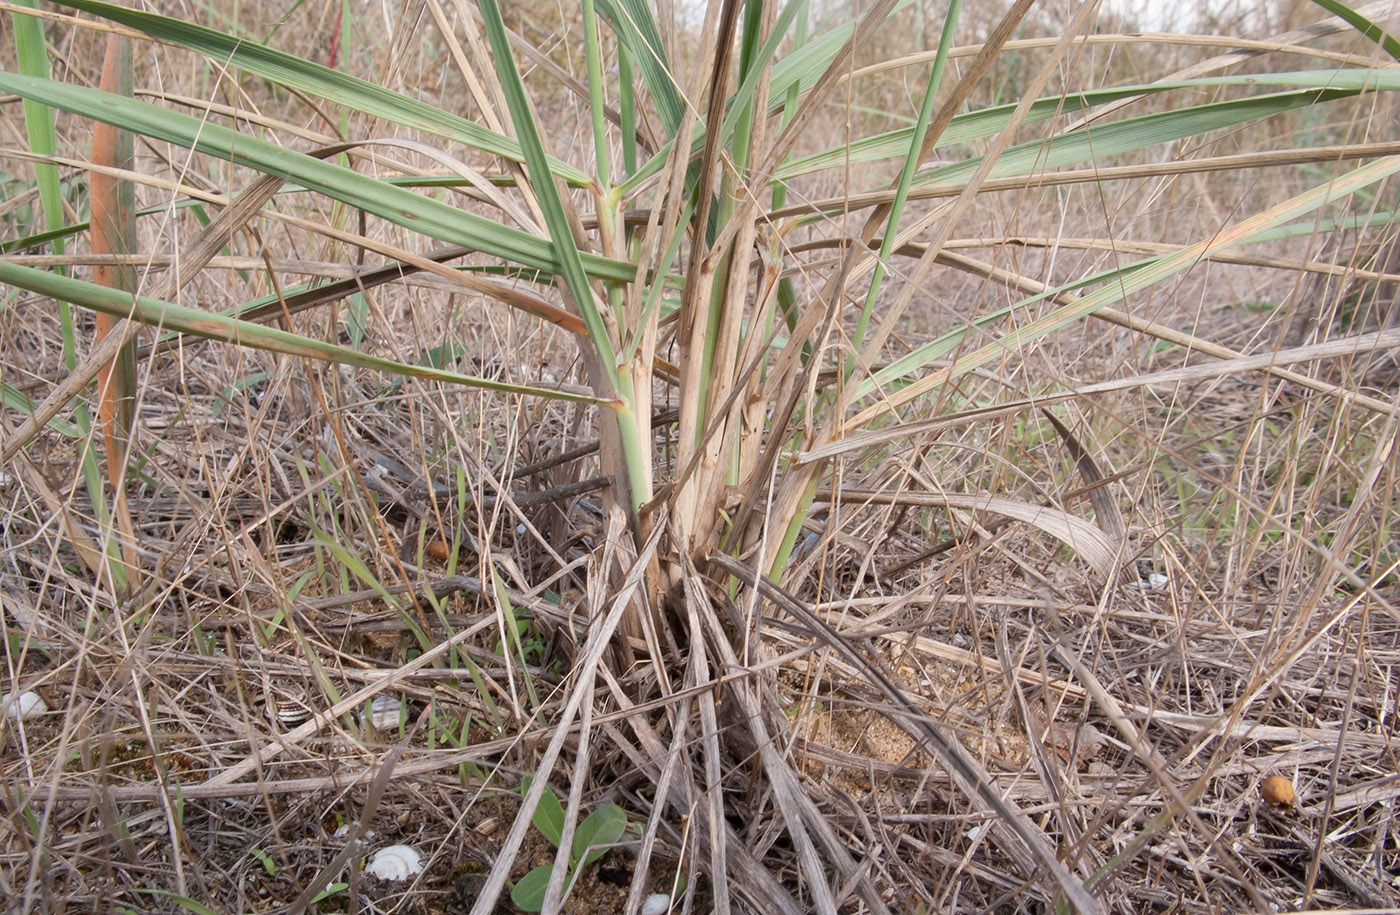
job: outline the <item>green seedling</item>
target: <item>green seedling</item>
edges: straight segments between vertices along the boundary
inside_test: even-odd
[[[257,848],[250,849],[250,854],[258,860],[263,866],[269,877],[275,876],[276,872],[276,864],[270,855],[261,849]]]
[[[313,905],[321,902],[339,893],[348,888],[348,883],[338,881],[330,884],[311,901]]]
[[[617,842],[627,830],[629,824],[625,811],[618,804],[608,804],[591,812],[576,829],[570,849],[568,872],[565,884],[565,895],[582,872],[602,858],[610,846]],[[512,901],[525,912],[536,912],[542,909],[547,888],[553,872],[553,864],[544,864],[534,868],[515,885],[511,895]],[[557,848],[562,840],[565,812],[558,798],[551,789],[546,787],[531,822]],[[522,791],[528,790],[528,781],[522,785]]]

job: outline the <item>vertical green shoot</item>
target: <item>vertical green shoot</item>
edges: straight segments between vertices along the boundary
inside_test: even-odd
[[[616,409],[615,419],[628,480],[628,510],[635,524],[637,511],[650,497],[650,457],[633,411],[630,384],[621,379],[615,349],[590,285],[547,159],[538,128],[516,64],[497,0],[481,0],[479,5],[503,90],[534,191],[542,209],[567,288],[582,318],[604,380],[624,403]]]
[[[951,0],[933,65],[921,104],[917,121],[885,225],[878,259],[875,263],[864,303],[852,340],[853,351],[859,352],[886,269],[886,265],[893,251],[898,227],[914,176],[918,170],[920,155],[927,132],[949,52],[953,43],[954,31],[962,0]],[[848,378],[855,369],[856,357],[853,353],[845,369]]]

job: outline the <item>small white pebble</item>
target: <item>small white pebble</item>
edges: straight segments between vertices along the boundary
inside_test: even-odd
[[[28,691],[21,694],[17,699],[11,694],[5,694],[0,700],[0,708],[3,708],[5,715],[15,717],[21,720],[27,720],[43,714],[48,711],[48,707],[40,695],[33,691]]]
[[[349,824],[341,824],[333,833],[332,838],[337,840],[346,839],[350,837],[353,827]],[[366,831],[361,838],[361,842],[366,842],[374,838],[376,833],[372,828]]]
[[[1169,582],[1169,577],[1163,574],[1154,572],[1149,574],[1145,580],[1134,581],[1127,583],[1127,587],[1134,590],[1160,590],[1166,587]]]
[[[394,845],[381,849],[373,855],[366,869],[366,873],[385,881],[402,881],[423,871],[421,855],[416,849],[405,845]]]
[[[640,915],[664,915],[669,909],[671,900],[669,895],[664,893],[657,893],[646,898],[641,907],[640,911]]]

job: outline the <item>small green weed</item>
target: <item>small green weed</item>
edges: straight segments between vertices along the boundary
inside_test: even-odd
[[[602,858],[609,846],[617,842],[629,828],[626,812],[618,804],[607,804],[591,812],[575,831],[571,848],[568,874],[565,885],[566,894],[582,871]],[[511,895],[512,901],[525,912],[536,912],[542,909],[546,892],[553,870],[553,864],[544,864],[534,868],[515,885]],[[532,820],[536,828],[557,848],[562,840],[565,812],[558,798],[550,788],[546,787]],[[522,784],[522,792],[528,791],[528,780]]]

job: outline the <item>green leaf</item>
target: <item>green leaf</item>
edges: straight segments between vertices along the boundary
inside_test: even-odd
[[[517,882],[511,893],[511,900],[521,909],[528,912],[537,912],[542,909],[545,896],[553,869],[552,865],[546,864],[535,867]]]
[[[562,837],[565,816],[565,812],[557,796],[550,787],[546,786],[534,813],[532,823],[551,843],[558,847]],[[528,782],[522,785],[522,790],[528,790]]]
[[[152,326],[255,348],[454,384],[603,405],[612,405],[612,401],[564,391],[509,384],[460,374],[445,370],[399,362],[273,328],[142,296],[137,296],[41,270],[0,261],[0,284],[8,284],[87,308],[133,319]]]
[[[254,848],[249,851],[263,866],[268,876],[275,876],[276,871],[276,867],[275,863],[269,854],[261,849]]]
[[[0,402],[6,408],[28,415],[32,413],[34,405],[26,394],[8,384],[0,383]],[[68,438],[77,439],[84,437],[84,433],[75,425],[54,417],[45,424],[48,428]]]
[[[159,108],[153,105],[88,88],[0,71],[0,88],[82,116],[104,121],[145,136],[161,139],[274,176],[381,217],[410,230],[552,273],[559,273],[564,267],[549,241],[492,220],[353,171],[201,119]],[[622,281],[634,280],[637,269],[630,265],[589,254],[581,256],[585,269],[599,277]]]
[[[1400,43],[1381,26],[1358,11],[1337,0],[1313,0],[1314,3],[1351,25],[1369,39],[1378,43],[1393,59],[1400,60]]]
[[[313,904],[318,903],[348,888],[348,883],[338,881],[329,885],[321,892],[314,897],[312,901]]]
[[[513,161],[523,161],[519,143],[470,121],[418,100],[313,62],[277,51],[259,42],[185,21],[97,0],[58,0],[58,5],[72,7],[130,27],[159,40],[197,51],[220,65],[228,64],[289,88],[308,93],[403,126],[422,130]],[[586,184],[588,176],[579,169],[554,159],[550,165],[555,174],[574,184]]]
[[[628,821],[625,811],[618,804],[608,804],[592,812],[576,830],[572,845],[572,859],[580,869],[587,867],[605,855],[609,847],[620,840],[626,829]]]

